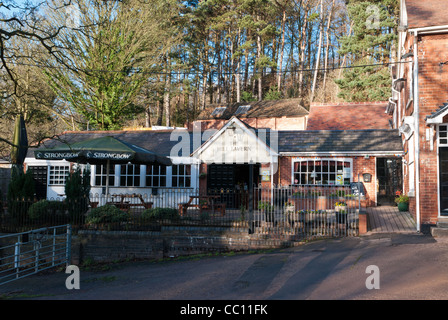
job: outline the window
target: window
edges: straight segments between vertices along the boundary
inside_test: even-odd
[[[219,107],[215,108],[211,115],[212,116],[217,117],[222,116],[226,109],[226,107]]]
[[[120,166],[120,186],[135,187],[139,187],[140,185],[140,165],[126,164]]]
[[[66,178],[69,174],[70,172],[70,168],[67,164],[67,166],[50,166],[49,183],[49,185],[65,185]]]
[[[448,126],[447,124],[443,124],[438,126],[438,140],[439,146],[448,146]]]
[[[190,187],[191,185],[191,166],[189,165],[173,165],[172,168],[172,187]]]
[[[152,165],[151,167],[150,165],[146,167],[146,186],[149,187],[165,187],[166,185],[166,167],[164,166]]]
[[[251,106],[249,105],[245,105],[243,106],[239,106],[237,110],[234,115],[239,115],[246,114],[249,110]]]
[[[293,162],[293,177],[294,179],[293,184],[298,184],[302,185],[306,184],[319,185],[349,185],[352,179],[351,173],[352,169],[351,159],[317,159],[309,160],[302,160]]]
[[[96,165],[95,168],[95,185],[98,186],[106,186],[107,173],[106,170],[106,165]],[[115,167],[114,165],[110,165],[109,172],[109,184],[110,186],[114,186],[115,182]]]

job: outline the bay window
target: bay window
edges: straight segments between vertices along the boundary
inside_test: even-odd
[[[308,184],[313,185],[348,185],[352,180],[352,159],[302,159],[300,160],[293,161],[293,179],[292,183],[298,185],[304,185]]]

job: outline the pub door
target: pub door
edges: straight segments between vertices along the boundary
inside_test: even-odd
[[[213,164],[208,166],[207,183],[207,194],[217,194],[221,195],[221,201],[226,203],[227,208],[240,208],[242,205],[247,207],[248,203],[249,167],[251,166],[244,164]],[[253,171],[254,184],[258,184],[259,171],[260,165],[253,165]]]
[[[47,197],[47,177],[48,167],[46,166],[29,166],[28,169],[32,171],[33,179],[35,183],[35,190],[36,198],[40,200],[42,199],[46,199]]]
[[[394,200],[396,191],[402,191],[402,163],[400,158],[377,158],[377,205],[394,205]]]
[[[448,147],[439,147],[439,175],[440,175],[439,179],[440,183],[439,187],[440,191],[440,214],[444,216],[448,216]]]

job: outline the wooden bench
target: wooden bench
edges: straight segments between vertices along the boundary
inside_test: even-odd
[[[183,216],[187,213],[188,208],[198,208],[201,216],[203,211],[210,211],[210,210],[219,212],[223,216],[225,215],[226,207],[225,203],[214,202],[214,200],[220,196],[190,196],[189,202],[185,203],[179,203],[178,206],[180,215]],[[198,199],[198,204],[194,204],[192,203],[194,199]]]
[[[151,209],[153,204],[153,202],[145,202],[141,194],[121,194],[123,195],[118,195],[122,198],[121,199],[120,201],[116,201],[108,202],[107,204],[113,205],[120,209],[124,211],[129,212],[130,208],[133,207],[144,207],[144,209]],[[137,202],[133,203],[128,201],[124,201],[125,199],[126,198],[139,198],[140,202]]]

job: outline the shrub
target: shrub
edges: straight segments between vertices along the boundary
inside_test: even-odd
[[[278,91],[277,86],[272,86],[274,87],[270,87],[268,92],[264,95],[264,100],[278,100],[282,99],[282,93]]]
[[[25,223],[28,216],[27,213],[29,208],[33,202],[35,188],[32,173],[33,172],[29,170],[25,173],[18,168],[12,167],[12,173],[11,180],[8,189],[7,197],[8,207],[8,211],[16,223]]]
[[[72,222],[78,222],[83,223],[82,219],[87,211],[88,210],[90,187],[90,171],[86,169],[82,171],[78,166],[66,179],[65,188],[67,208]]]
[[[58,222],[63,223],[67,222],[66,207],[65,202],[57,201],[41,200],[33,204],[32,204],[28,210],[28,217],[33,221]]]
[[[98,207],[91,210],[87,215],[86,220],[87,224],[92,224],[113,223],[122,222],[127,221],[128,217],[127,213],[112,205],[103,205],[105,206]]]
[[[178,210],[171,208],[153,208],[143,211],[141,218],[144,220],[159,220],[164,219],[175,220],[180,218],[180,216],[178,212]]]
[[[252,95],[252,93],[246,91],[242,91],[241,94],[240,100],[244,102],[249,102],[258,100]]]
[[[275,208],[268,202],[259,202],[258,207],[261,210],[265,212],[271,211]]]
[[[398,205],[398,203],[408,203],[409,201],[409,196],[400,194],[400,195],[395,198],[395,201]]]

